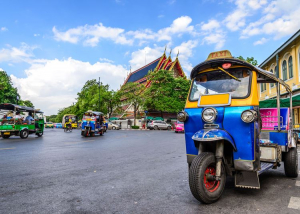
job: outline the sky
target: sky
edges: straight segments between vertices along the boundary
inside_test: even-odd
[[[76,100],[76,96],[87,80],[101,78],[102,84],[109,84],[111,89],[118,90],[131,69],[133,71],[161,56],[167,46],[166,54],[175,59],[177,54],[181,64],[187,76],[195,65],[205,60],[210,52],[221,50],[230,50],[233,56],[254,57],[260,64],[300,28],[300,7],[299,0],[153,0],[90,0],[82,1],[60,0],[44,1],[32,0],[22,1],[12,0],[8,1],[0,0],[1,15],[0,20],[0,69],[5,71],[10,75],[14,85],[18,90],[23,100],[30,99],[37,108],[44,111],[46,115],[56,114],[58,109],[72,105]]]

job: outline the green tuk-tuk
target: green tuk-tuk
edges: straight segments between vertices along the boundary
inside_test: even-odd
[[[29,134],[35,134],[39,137],[43,136],[44,126],[44,120],[43,113],[39,110],[29,107],[22,106],[14,104],[5,103],[0,105],[0,133],[2,138],[6,139],[13,135],[19,136],[23,139],[27,138]]]

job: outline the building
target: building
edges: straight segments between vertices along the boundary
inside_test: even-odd
[[[137,82],[141,84],[145,84],[147,88],[152,83],[146,79],[146,75],[150,72],[155,72],[161,70],[165,70],[172,71],[175,78],[176,77],[185,77],[185,74],[182,68],[178,58],[178,53],[176,59],[173,61],[171,57],[171,51],[169,56],[167,57],[165,53],[166,52],[164,52],[161,57],[160,57],[140,68],[134,71],[129,73],[123,84],[124,86],[126,83],[133,82]],[[117,116],[124,118],[133,118],[133,109],[130,103],[126,103],[126,99],[121,101],[125,104],[122,107],[123,111],[124,109],[124,114]],[[163,113],[152,110],[153,111],[149,111],[148,116],[161,117],[167,118],[174,117],[176,118],[176,114],[175,114],[164,112]],[[141,112],[140,113],[141,116],[145,113]]]
[[[299,71],[300,63],[300,30],[299,30],[274,52],[263,62],[258,66],[263,69],[269,71],[273,73],[278,77],[284,80],[291,88],[293,92],[293,100],[299,98],[300,98],[300,75]],[[260,101],[276,97],[276,87],[274,83],[260,83]],[[293,118],[294,124],[300,124],[300,106],[295,106],[295,103],[293,103]],[[282,98],[287,97],[287,93],[285,89],[281,86],[280,91]]]

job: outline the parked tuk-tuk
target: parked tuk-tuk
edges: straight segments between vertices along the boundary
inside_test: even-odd
[[[19,136],[23,139],[27,138],[29,134],[35,134],[39,137],[43,136],[44,126],[44,122],[43,113],[39,110],[33,108],[7,103],[3,103],[5,104],[0,104],[0,129],[1,137],[5,139],[9,138],[9,137],[14,135]]]
[[[298,156],[296,144],[294,137],[292,121],[292,92],[289,86],[282,80],[278,78],[273,74],[233,57],[228,50],[210,53],[206,61],[195,66],[191,72],[191,86],[184,111],[177,114],[178,121],[184,121],[187,158],[189,170],[189,186],[194,197],[202,203],[213,203],[219,199],[224,189],[227,176],[235,176],[235,187],[260,189],[259,175],[269,169],[277,169],[283,161],[286,176],[294,178],[298,176]],[[259,94],[258,83],[271,83],[277,86],[277,108],[259,108]],[[290,108],[280,108],[280,86],[284,87],[290,96]]]
[[[85,112],[82,119],[81,131],[81,135],[85,137],[91,136],[95,136],[97,134],[102,135],[104,134],[104,130],[103,117],[103,113],[90,110],[86,112]]]

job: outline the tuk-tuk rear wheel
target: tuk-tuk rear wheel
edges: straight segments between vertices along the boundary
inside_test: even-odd
[[[225,169],[223,163],[221,167],[221,178],[219,181],[215,180],[209,180],[206,178],[215,176],[216,166],[216,162],[214,154],[207,152],[203,152],[198,155],[193,161],[189,170],[189,181],[190,189],[194,197],[198,200],[203,203],[209,204],[217,201],[221,196],[225,187],[226,179]]]
[[[285,154],[284,159],[284,168],[286,176],[289,177],[295,178],[298,177],[298,158],[297,147],[295,148],[290,148],[288,152]]]
[[[4,139],[8,139],[10,136],[11,135],[6,135],[2,134],[2,138]]]
[[[20,136],[22,139],[26,139],[27,138],[29,134],[28,130],[25,129],[20,131]]]

